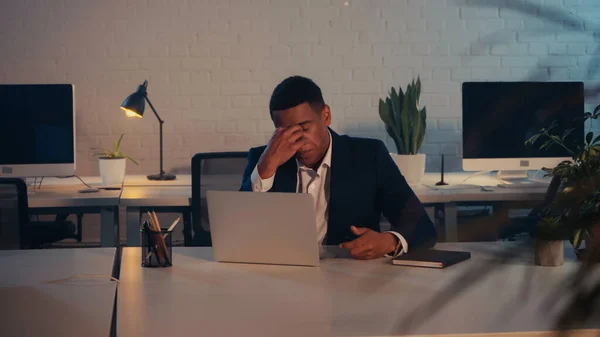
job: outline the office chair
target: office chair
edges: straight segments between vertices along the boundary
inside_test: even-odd
[[[202,208],[206,209],[205,199],[202,199],[202,186],[206,189],[225,190],[238,190],[241,185],[243,174],[247,161],[248,151],[241,152],[228,152],[198,153],[193,156],[191,161],[192,187],[192,198],[191,202],[192,218],[192,228],[184,229],[184,237],[185,245],[203,246],[212,246],[210,234],[202,225],[203,219]],[[202,179],[203,175],[209,176],[212,175],[223,179],[212,182]],[[208,216],[204,216],[204,221],[208,224]],[[193,238],[190,232],[193,230]]]
[[[27,188],[26,184],[22,179],[14,178],[0,178],[0,249],[31,249],[42,248],[43,245],[62,240],[66,238],[77,238],[75,231],[75,224],[65,219],[61,216],[57,216],[56,221],[31,221],[28,207]]]
[[[2,178],[0,181],[0,249],[20,249],[25,248],[21,238],[25,238],[25,229],[29,222],[28,206],[27,199],[27,188],[25,183],[22,179]]]

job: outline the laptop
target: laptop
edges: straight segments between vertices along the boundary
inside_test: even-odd
[[[305,266],[317,266],[319,262],[319,249],[316,226],[316,218],[313,199],[310,194],[300,193],[269,193],[226,191],[207,191],[207,199],[209,223],[215,261],[228,262]]]

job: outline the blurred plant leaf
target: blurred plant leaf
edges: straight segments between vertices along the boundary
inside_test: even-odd
[[[587,144],[591,144],[593,139],[594,134],[592,133],[594,132],[588,132],[585,138],[585,140]]]

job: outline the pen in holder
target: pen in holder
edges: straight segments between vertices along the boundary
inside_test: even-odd
[[[172,229],[160,229],[160,231],[156,230],[158,227],[153,226],[145,221],[142,225],[140,229],[142,248],[141,258],[143,267],[168,267],[172,266]]]

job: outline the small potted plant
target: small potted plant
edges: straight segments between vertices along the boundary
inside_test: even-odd
[[[379,99],[379,115],[385,126],[386,132],[392,139],[396,147],[397,153],[390,153],[393,159],[407,181],[414,184],[420,182],[425,172],[426,155],[418,153],[424,140],[426,129],[426,107],[419,108],[419,104],[421,89],[421,82],[419,77],[415,83],[414,79],[407,87],[406,92],[403,92],[400,86],[397,93],[393,86],[388,96],[385,100]]]
[[[121,185],[124,179],[126,170],[126,159],[131,160],[134,164],[139,165],[136,161],[129,156],[121,152],[120,149],[121,144],[124,134],[121,134],[117,142],[113,142],[113,149],[111,150],[99,148],[92,148],[97,152],[93,155],[99,157],[99,169],[103,185]]]
[[[548,205],[538,212],[539,220],[536,225],[535,235],[536,243],[536,263],[543,265],[555,265],[562,262],[551,256],[563,258],[562,253],[563,240],[569,240],[573,246],[579,259],[587,259],[594,245],[598,245],[597,233],[600,226],[600,136],[594,137],[591,122],[600,117],[600,104],[593,113],[585,113],[584,120],[590,120],[590,128],[585,137],[584,143],[573,148],[567,146],[565,140],[573,130],[566,130],[563,135],[556,135],[553,131],[557,124],[553,123],[549,128],[544,128],[526,142],[532,145],[541,138],[546,139],[540,148],[546,149],[552,146],[560,146],[566,149],[572,156],[571,160],[565,161],[550,169],[544,168],[548,175],[553,177],[547,195]]]

